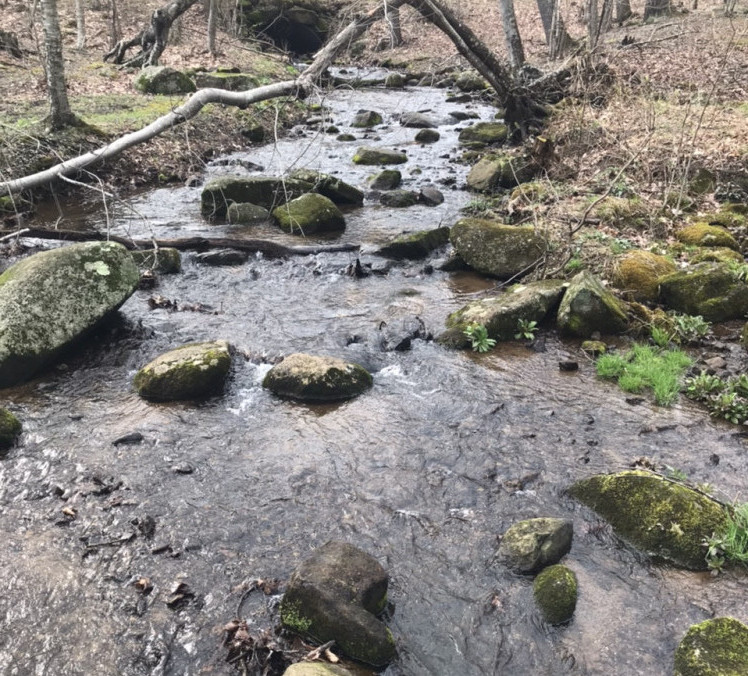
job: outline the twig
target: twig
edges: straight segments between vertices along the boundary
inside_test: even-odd
[[[28,227],[20,230],[4,236],[0,238],[0,242],[2,242],[13,238],[22,236],[29,231]]]
[[[330,640],[307,653],[302,659],[304,661],[312,661],[319,660],[324,652],[330,649],[335,644],[335,640]]]

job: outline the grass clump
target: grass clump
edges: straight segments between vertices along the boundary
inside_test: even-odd
[[[708,548],[706,558],[708,565],[713,571],[718,572],[723,568],[726,563],[737,563],[748,566],[748,503],[745,503],[728,508],[728,516],[723,530],[712,535],[706,542]]]
[[[680,379],[692,362],[691,358],[679,349],[659,349],[647,345],[635,344],[631,351],[621,354],[606,354],[597,359],[596,368],[598,376],[607,379],[616,380],[621,389],[627,392],[638,393],[648,389],[652,389],[657,405],[670,406],[675,402],[680,391]]]

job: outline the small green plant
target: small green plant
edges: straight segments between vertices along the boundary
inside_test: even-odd
[[[730,260],[727,265],[730,272],[736,279],[743,282],[748,281],[748,264],[734,260]]]
[[[682,482],[688,481],[688,475],[681,469],[665,465],[665,476],[670,479]]]
[[[706,540],[707,550],[706,559],[710,569],[716,572],[720,571],[726,563],[739,563],[743,565],[748,565],[748,502],[728,508],[728,518],[722,531],[714,534]]]
[[[476,322],[470,324],[464,329],[464,333],[471,342],[473,351],[482,352],[480,353],[487,352],[495,346],[496,340],[488,337],[488,333],[485,326]]]
[[[537,321],[520,318],[517,324],[517,333],[514,334],[515,339],[520,340],[520,339],[533,340],[538,329],[537,325]]]
[[[605,354],[596,361],[596,370],[599,378],[614,379],[624,391],[637,393],[647,389],[652,389],[657,405],[670,406],[675,402],[681,389],[680,380],[683,374],[692,362],[689,356],[680,350],[654,348],[647,345],[635,344],[629,352],[622,354]]]
[[[705,405],[713,417],[725,419],[734,424],[743,424],[748,422],[748,375],[744,374],[724,379],[717,376],[702,373],[690,379],[685,382],[685,393],[688,397]]]
[[[476,198],[469,201],[462,209],[463,213],[474,215],[481,215],[491,211],[494,205],[492,200],[485,198]]]
[[[571,258],[567,262],[564,267],[565,272],[570,273],[575,273],[581,270],[584,266],[582,259],[576,255]]]
[[[715,375],[711,375],[706,373],[700,373],[700,374],[685,381],[685,393],[687,397],[697,401],[706,401],[713,395],[723,391],[726,385],[722,379]]]
[[[709,333],[712,325],[699,315],[695,316],[685,314],[671,313],[670,316],[675,334],[675,338],[682,343],[686,343],[696,342],[706,337]]]
[[[653,342],[658,346],[664,348],[669,344],[671,337],[669,332],[662,328],[657,326],[652,326],[651,331],[651,337]]]

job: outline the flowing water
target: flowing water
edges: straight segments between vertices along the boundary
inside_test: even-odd
[[[557,361],[576,347],[548,334],[545,353],[511,343],[484,355],[450,351],[418,339],[408,352],[382,351],[379,325],[418,315],[432,333],[440,332],[446,315],[494,284],[469,273],[432,272],[421,263],[391,266],[388,273],[358,279],[345,273],[356,254],[338,253],[279,260],[255,257],[241,267],[202,267],[186,254],[183,274],[163,277],[155,291],[138,291],[121,309],[120,316],[38,379],[4,393],[3,401],[24,423],[23,443],[0,462],[0,566],[0,672],[7,675],[175,674],[236,674],[221,645],[221,627],[239,612],[256,632],[277,623],[277,597],[251,593],[242,603],[242,584],[257,579],[286,579],[300,560],[329,539],[344,539],[375,555],[391,574],[391,627],[399,645],[399,659],[385,672],[390,676],[514,674],[670,674],[674,647],[691,624],[719,614],[747,620],[745,576],[734,573],[713,577],[653,565],[616,539],[607,526],[563,494],[569,483],[594,473],[623,469],[639,456],[680,469],[697,482],[708,482],[725,496],[745,498],[746,449],[735,427],[716,424],[687,403],[669,410],[626,402],[625,394],[596,380],[591,363],[583,360],[577,373],[560,373]],[[359,144],[406,149],[405,188],[434,183],[445,192],[443,206],[388,210],[371,201],[347,214],[348,227],[339,240],[362,244],[361,261],[383,269],[386,263],[371,253],[379,242],[403,231],[452,224],[470,196],[461,190],[467,168],[455,162],[457,125],[448,112],[460,109],[490,120],[494,111],[481,104],[447,104],[444,91],[416,87],[405,91],[338,91],[324,101],[342,132],[359,108],[386,111],[385,128],[355,134],[364,141],[346,144],[305,127],[278,143],[235,155],[276,174],[294,166],[320,168],[362,187],[371,171],[349,161]],[[565,561],[580,580],[575,618],[567,627],[549,628],[540,620],[532,600],[532,580],[511,574],[495,560],[497,537],[517,520],[539,515],[574,519],[574,544]],[[226,395],[200,403],[151,404],[139,399],[130,386],[136,369],[163,351],[190,341],[225,338],[240,350]],[[356,400],[336,405],[312,406],[277,399],[259,385],[273,358],[296,351],[333,355],[360,362],[374,372],[374,388]],[[134,236],[183,237],[198,234],[273,238],[288,244],[300,242],[271,228],[245,229],[208,225],[199,218],[199,188],[170,188],[144,193],[110,213],[112,232]],[[442,122],[440,142],[423,148],[411,142],[416,131],[399,127],[395,115],[421,109]],[[65,211],[68,227],[106,227],[102,208],[95,204]],[[253,173],[239,166],[207,166],[205,176]],[[184,309],[151,308],[148,300],[156,293]],[[114,445],[113,441],[133,431],[143,435],[141,443]],[[133,583],[148,577],[154,590],[143,595]],[[172,594],[181,581],[191,594],[181,601]]]

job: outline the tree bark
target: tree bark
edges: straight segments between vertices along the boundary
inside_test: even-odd
[[[516,20],[513,0],[499,0],[501,14],[504,34],[510,65],[515,72],[517,71],[524,65],[525,59],[523,47]]]
[[[209,0],[207,27],[207,48],[208,52],[212,57],[216,57],[216,40],[218,11],[217,4],[217,0]]]
[[[85,50],[86,37],[85,14],[85,4],[84,0],[76,0],[75,10],[76,8],[76,23],[77,35],[76,48],[79,52]]]
[[[568,33],[560,11],[558,0],[537,0],[537,4],[546,39],[546,43],[549,49],[549,55],[551,59],[556,59],[562,56],[567,49],[573,44],[573,40]]]
[[[385,3],[385,19],[388,25],[390,38],[390,47],[397,47],[402,45],[403,41],[400,17],[400,11],[399,7],[393,6],[387,0],[383,0]]]
[[[616,0],[615,20],[619,25],[631,17],[633,13],[630,4],[630,0]]]
[[[649,17],[663,15],[671,13],[671,5],[670,0],[646,0],[643,19],[648,19]]]
[[[45,65],[47,84],[47,89],[50,111],[48,118],[49,127],[53,130],[58,130],[76,123],[77,120],[71,110],[67,95],[60,28],[56,4],[56,0],[42,0],[42,22],[46,55],[45,56]]]

